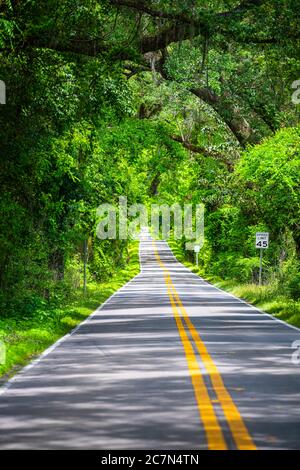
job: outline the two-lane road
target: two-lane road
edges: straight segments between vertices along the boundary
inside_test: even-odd
[[[73,332],[45,353],[40,359],[17,375],[0,394],[0,449],[268,449],[298,449],[300,440],[300,366],[292,363],[292,343],[300,338],[300,331],[276,320],[228,294],[210,285],[192,273],[174,258],[166,242],[149,240],[140,243],[141,273],[119,291]]]

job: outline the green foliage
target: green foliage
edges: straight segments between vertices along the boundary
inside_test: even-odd
[[[257,283],[258,259],[254,243],[255,231],[270,231],[270,247],[264,254],[264,280],[290,299],[298,299],[300,242],[299,219],[300,139],[299,108],[291,104],[291,83],[299,77],[299,11],[294,0],[267,1],[255,7],[252,2],[224,1],[148,1],[135,3],[135,9],[107,1],[35,0],[13,2],[6,0],[0,4],[0,80],[6,81],[7,105],[0,107],[0,140],[1,150],[0,173],[0,298],[1,318],[9,315],[11,332],[21,330],[19,321],[32,321],[32,338],[40,336],[43,345],[53,340],[57,322],[69,326],[78,320],[57,310],[72,299],[82,279],[84,242],[88,245],[87,274],[90,283],[107,281],[128,262],[128,242],[121,240],[98,240],[95,233],[97,207],[102,203],[117,203],[120,196],[126,196],[129,203],[203,203],[205,207],[205,244],[200,256],[201,273],[243,283]],[[49,326],[45,333],[34,323],[37,318]]]
[[[247,151],[242,157],[237,169],[237,176],[240,176],[243,182],[250,184],[250,189],[247,193],[251,195],[252,204],[256,205],[257,209],[268,223],[269,226],[273,233],[278,234],[287,228],[294,231],[299,222],[300,214],[299,186],[300,174],[300,127],[280,130],[274,137],[267,140],[262,144]]]
[[[213,167],[206,158],[205,163],[200,159],[183,162],[180,167],[180,179],[169,179],[165,190],[169,195],[173,193],[172,188],[177,187],[177,194],[182,194],[181,202],[192,192],[192,202],[204,202],[206,207],[205,226],[205,244],[200,253],[200,265],[202,274],[243,283],[257,283],[259,271],[259,254],[255,247],[255,233],[259,231],[270,231],[270,248],[264,251],[263,264],[263,282],[276,286],[277,292],[291,299],[297,299],[299,295],[299,221],[300,217],[299,206],[300,202],[299,185],[300,178],[299,141],[299,127],[282,130],[261,144],[250,148],[243,153],[234,173],[225,179],[219,166],[215,162]],[[201,179],[197,175],[201,161]]]
[[[299,261],[294,257],[292,257],[281,263],[280,268],[278,275],[278,291],[282,293],[282,294],[286,294],[290,296],[293,300],[300,300],[300,265]]]
[[[245,300],[250,303],[253,304],[264,311],[273,315],[278,318],[298,327],[300,326],[300,302],[293,299],[285,292],[285,296],[278,288],[277,283],[261,286],[256,285],[258,284],[239,284],[233,281],[223,281],[217,282],[217,286],[232,293],[234,295]]]
[[[46,302],[37,297],[24,299],[26,308],[14,299],[7,310],[0,316],[0,341],[3,341],[6,347],[6,363],[0,366],[0,377],[5,374],[14,372],[45,349],[80,323],[93,311],[110,296],[139,272],[138,243],[132,242],[127,252],[126,265],[121,269],[116,269],[113,275],[106,282],[98,283],[89,282],[87,295],[83,295],[82,289],[78,289],[77,267],[74,261],[68,265],[66,278],[62,288],[72,285],[72,296],[67,301],[57,293],[50,305]]]

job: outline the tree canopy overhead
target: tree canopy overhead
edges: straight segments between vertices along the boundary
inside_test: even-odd
[[[183,0],[177,1],[143,0],[1,0],[0,5],[0,79],[6,83],[7,104],[0,107],[1,163],[1,265],[0,282],[6,301],[12,290],[33,291],[46,298],[54,291],[48,282],[62,280],[80,260],[86,240],[90,248],[90,273],[95,278],[111,274],[126,258],[125,244],[120,241],[106,241],[102,243],[95,239],[95,209],[100,202],[117,202],[119,195],[126,194],[130,202],[173,201],[205,202],[207,210],[207,264],[212,266],[219,256],[225,268],[224,253],[232,253],[237,235],[246,242],[239,258],[255,257],[250,241],[256,228],[266,230],[276,208],[276,233],[279,240],[270,257],[274,265],[283,259],[283,240],[289,239],[290,253],[299,253],[297,176],[298,172],[297,136],[299,131],[299,107],[291,103],[292,83],[300,78],[300,5],[294,0]],[[279,206],[289,200],[289,190],[293,195],[293,220],[288,223]],[[287,172],[280,191],[273,190],[272,182],[277,181],[278,158]],[[266,153],[266,182],[260,177],[262,152]],[[280,141],[284,147],[279,157]]]
[[[298,78],[299,62],[299,5],[293,0],[256,0],[234,1],[158,1],[122,0],[62,2],[54,0],[21,2],[2,1],[0,27],[0,46],[3,53],[27,56],[45,51],[57,52],[62,60],[69,61],[71,57],[77,62],[94,61],[94,70],[103,68],[103,63],[114,64],[124,67],[129,77],[150,70],[157,72],[166,80],[175,81],[203,102],[220,117],[241,146],[257,142],[264,136],[280,127],[282,123],[281,113],[290,97],[290,84]],[[288,116],[292,125],[294,116]]]

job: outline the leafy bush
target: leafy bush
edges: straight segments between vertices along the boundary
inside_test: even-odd
[[[291,279],[288,286],[292,299],[297,300],[299,300],[300,298],[300,273],[298,272],[293,279]]]
[[[281,263],[278,276],[278,289],[283,295],[290,296],[292,299],[297,300],[300,298],[300,264],[298,260],[294,257]]]

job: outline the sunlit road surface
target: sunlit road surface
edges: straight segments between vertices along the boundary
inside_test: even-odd
[[[140,244],[141,273],[119,291],[74,331],[14,378],[0,395],[0,449],[260,449],[298,449],[300,441],[300,366],[292,362],[292,343],[300,338],[300,331],[278,321],[207,283],[192,273],[174,258],[167,244],[144,237]]]

